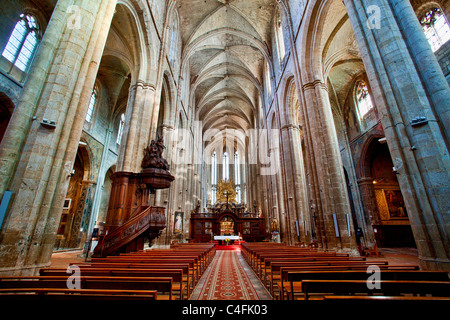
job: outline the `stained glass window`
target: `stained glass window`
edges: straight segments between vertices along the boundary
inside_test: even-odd
[[[444,43],[450,39],[450,29],[449,25],[446,20],[445,16],[439,8],[433,8],[427,12],[423,15],[420,21],[421,24],[427,39],[431,46],[433,51],[438,50]]]

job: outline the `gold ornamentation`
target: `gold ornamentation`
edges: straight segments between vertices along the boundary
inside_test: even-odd
[[[223,203],[227,202],[227,194],[226,194],[228,191],[228,203],[232,203],[236,202],[236,192],[234,186],[234,182],[228,179],[222,180],[222,179],[218,181],[217,186],[216,196],[217,202],[221,202]]]

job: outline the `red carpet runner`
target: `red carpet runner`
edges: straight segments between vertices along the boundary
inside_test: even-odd
[[[228,250],[218,250],[216,256],[209,269],[203,282],[198,285],[201,289],[193,293],[191,299],[200,300],[259,300],[260,298],[257,291],[254,287],[238,258],[238,251]]]

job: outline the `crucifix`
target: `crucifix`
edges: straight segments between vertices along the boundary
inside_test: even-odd
[[[226,197],[227,205],[226,203],[228,209],[228,200],[229,192],[227,191],[225,191],[224,194]]]

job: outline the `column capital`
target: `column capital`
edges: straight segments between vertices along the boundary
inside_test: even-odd
[[[303,85],[302,88],[305,91],[311,89],[315,89],[313,88],[320,87],[328,91],[328,88],[326,84],[321,80],[316,79]]]
[[[156,88],[154,84],[148,83],[142,80],[137,80],[136,83],[130,86],[130,90],[133,90],[139,87],[143,89],[149,89],[155,91],[156,91]]]
[[[281,130],[290,130],[288,129],[300,130],[300,126],[298,125],[293,124],[289,123],[290,124],[283,125],[281,128]]]

